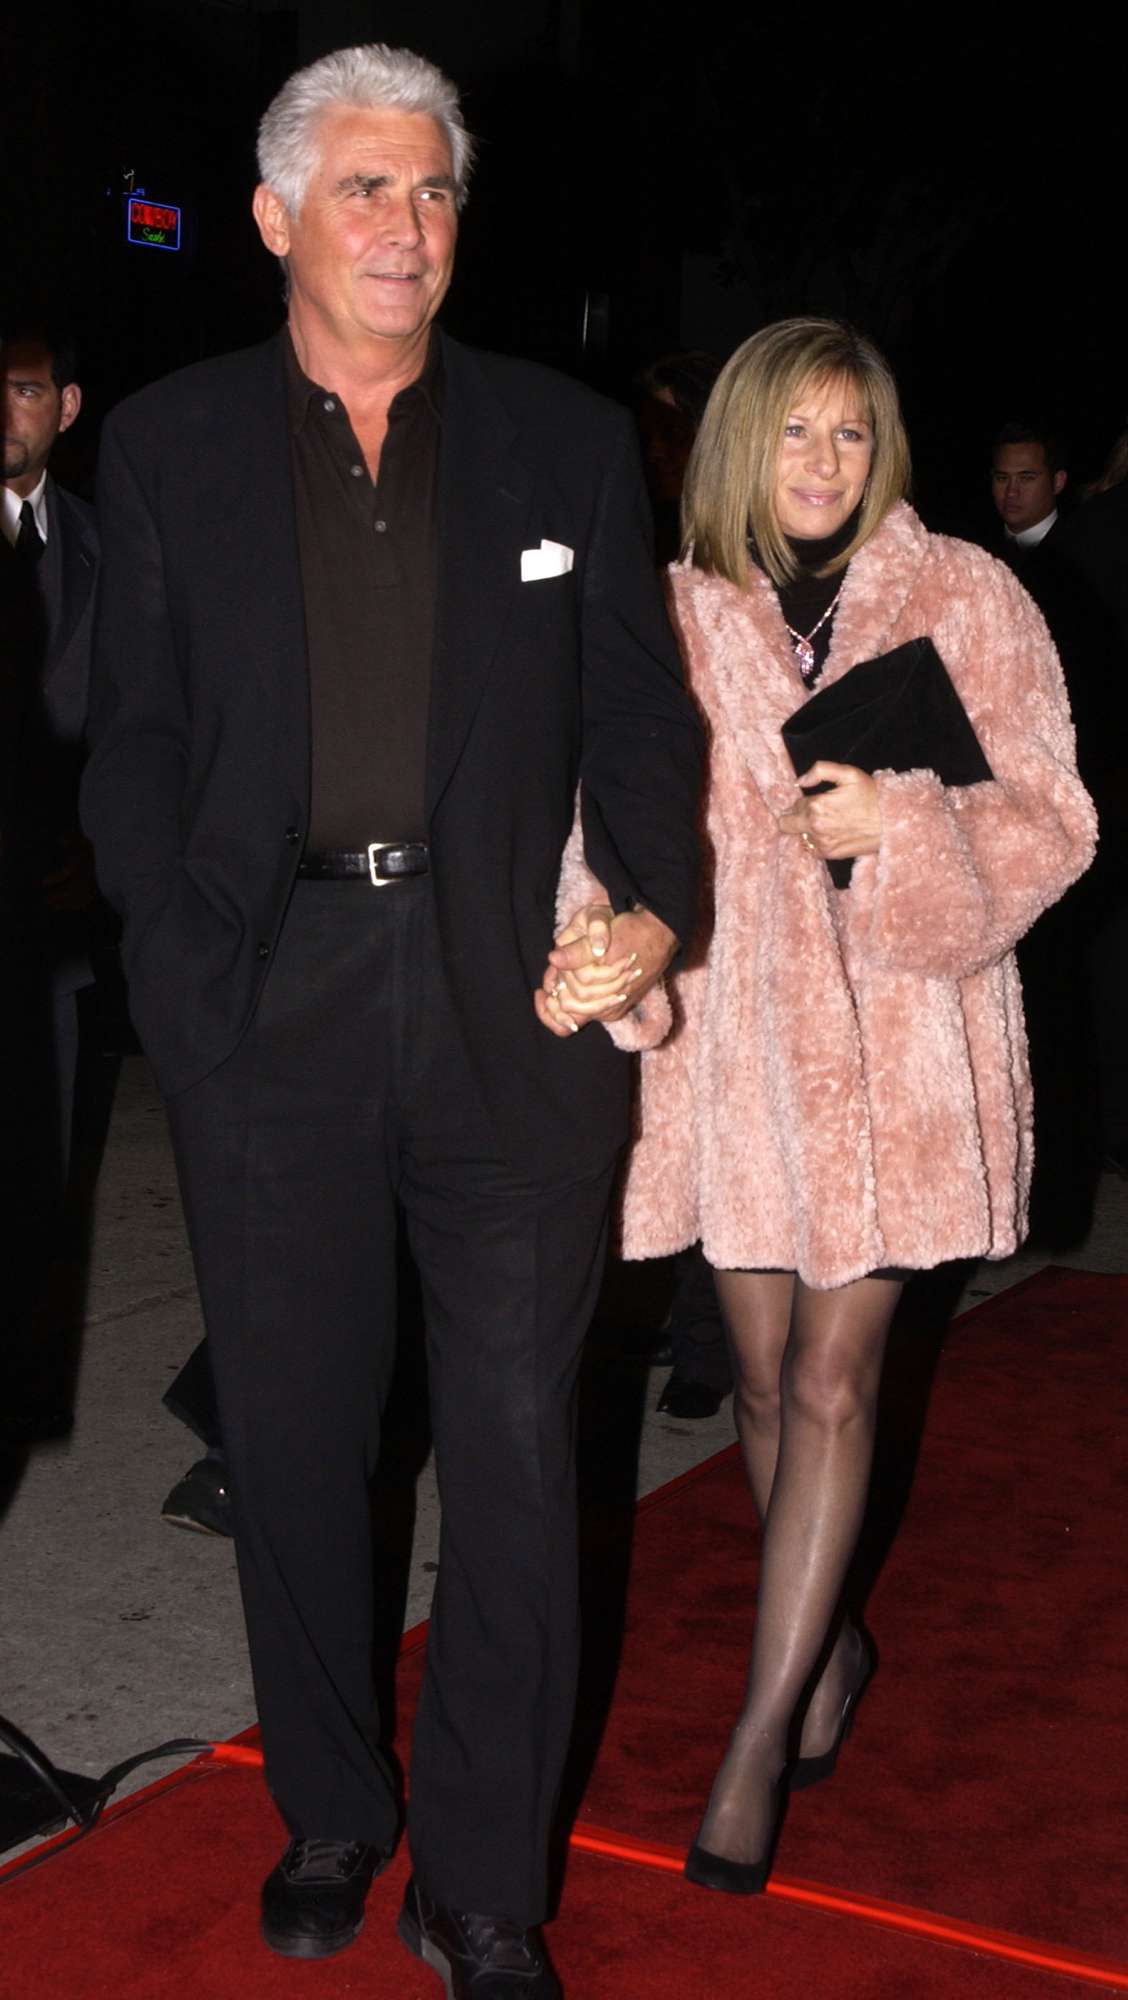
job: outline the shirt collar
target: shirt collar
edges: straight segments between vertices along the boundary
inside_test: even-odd
[[[1024,548],[1032,548],[1043,541],[1059,518],[1056,507],[1041,521],[1028,528],[1016,533],[1005,529],[1008,541]]]
[[[290,428],[295,435],[301,431],[309,415],[314,399],[336,401],[334,393],[311,380],[302,372],[288,327],[284,336],[284,360]],[[441,417],[443,373],[441,347],[436,331],[431,329],[426,359],[420,375],[393,399],[393,407],[415,393],[420,394],[437,420]]]
[[[14,547],[19,530],[21,512],[24,502],[9,486],[5,485],[0,490],[2,497],[2,530],[7,541]],[[46,499],[46,486],[47,474],[45,470],[36,486],[26,498],[30,500],[40,537],[45,543],[48,538],[48,513]]]

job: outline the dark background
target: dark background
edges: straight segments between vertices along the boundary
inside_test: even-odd
[[[636,366],[677,345],[706,346],[722,357],[759,324],[800,310],[847,315],[890,353],[905,395],[917,468],[917,497],[931,525],[974,524],[984,501],[984,445],[996,423],[1015,414],[1046,414],[1068,432],[1075,478],[1092,475],[1128,414],[1128,351],[1122,322],[1124,32],[1083,12],[893,10],[823,13],[800,5],[684,7],[675,15],[615,0],[494,0],[486,6],[345,0],[14,0],[0,38],[4,146],[3,315],[53,305],[78,327],[89,415],[74,434],[63,476],[87,485],[100,414],[122,394],[182,363],[258,339],[279,323],[279,281],[249,218],[256,119],[288,72],[336,45],[375,38],[419,48],[456,78],[481,149],[446,324],[470,340],[547,360],[624,395]],[[123,198],[130,184],[186,210],[186,249],[177,254],[126,245]]]

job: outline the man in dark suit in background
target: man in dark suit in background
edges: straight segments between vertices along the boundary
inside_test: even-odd
[[[1003,532],[992,544],[1040,608],[1060,656],[1076,731],[1079,770],[1099,812],[1100,836],[1096,861],[1083,880],[1034,926],[1019,948],[1034,1076],[1037,1164],[1032,1196],[1032,1229],[1046,1241],[1073,1244],[1088,1226],[1097,1165],[1128,1160],[1128,1082],[1123,1053],[1123,914],[1125,903],[1125,742],[1128,737],[1128,680],[1123,629],[1118,629],[1113,592],[1121,567],[1100,548],[1092,503],[1058,511],[1067,487],[1066,455],[1060,438],[1045,424],[1011,420],[1000,428],[992,448],[991,491]]]
[[[547,1910],[547,1848],[574,1702],[577,1643],[573,1411],[579,1351],[599,1283],[610,1181],[627,1126],[628,1064],[595,1021],[624,1013],[666,966],[693,923],[699,734],[654,576],[637,455],[626,414],[550,371],[462,348],[433,325],[449,282],[470,153],[453,86],[419,56],[374,47],[338,52],[289,80],[260,127],[259,232],[288,274],[289,328],[264,347],[192,368],[131,398],[106,425],[101,454],[104,560],[85,809],[106,891],[122,912],[133,1016],[167,1098],[218,1390],[268,1780],[293,1838],[263,1891],[263,1934],[283,1954],[323,1957],[356,1936],[370,1879],[396,1841],[397,1804],[374,1713],[368,1482],[393,1346],[396,1206],[402,1207],[424,1294],[443,1536],[424,1687],[415,1728],[408,1830],[414,1865],[399,1934],[461,1996],[543,2000],[560,1992],[537,1929]],[[588,860],[612,901],[582,913],[589,945],[544,989],[558,871],[578,789]]]
[[[74,423],[82,403],[71,344],[40,330],[7,329],[2,345],[5,410],[0,526],[0,605],[3,709],[0,799],[0,906],[4,954],[5,1152],[10,1178],[4,1205],[7,1394],[2,1397],[5,1424],[28,1439],[68,1424],[61,1337],[46,1289],[49,1268],[59,1257],[62,1208],[70,1161],[79,1043],[78,994],[94,980],[90,956],[97,902],[92,861],[77,819],[98,547],[92,508],[53,480],[47,466],[58,436]]]

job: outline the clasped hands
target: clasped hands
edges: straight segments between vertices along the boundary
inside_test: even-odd
[[[819,759],[799,780],[802,788],[825,783],[834,788],[811,796],[805,795],[776,821],[781,832],[799,837],[813,854],[824,860],[853,858],[877,852],[881,842],[881,818],[879,790],[873,777],[856,767]]]
[[[570,1036],[591,1021],[614,1022],[624,1017],[661,976],[677,950],[677,939],[669,927],[650,911],[638,910],[615,915],[610,905],[600,901],[581,907],[556,939],[533,1002],[539,1021],[556,1036]]]

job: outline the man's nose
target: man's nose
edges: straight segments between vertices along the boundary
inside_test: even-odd
[[[381,234],[385,241],[399,245],[416,244],[422,239],[421,221],[413,201],[408,197],[392,198],[383,211],[381,217]]]

